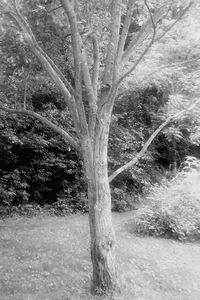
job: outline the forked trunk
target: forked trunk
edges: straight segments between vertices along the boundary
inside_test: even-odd
[[[91,242],[91,257],[93,269],[92,282],[92,293],[106,293],[111,291],[118,286],[116,265],[115,258],[115,235],[112,223],[111,208],[111,198],[108,178],[107,161],[107,150],[108,128],[105,124],[101,123],[97,125],[95,139],[92,146],[89,145],[92,141],[85,141],[85,165],[88,184],[89,215]]]

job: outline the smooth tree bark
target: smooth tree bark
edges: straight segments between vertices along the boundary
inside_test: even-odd
[[[84,164],[85,175],[88,185],[89,217],[91,249],[91,257],[93,269],[92,280],[92,290],[96,293],[106,293],[118,286],[118,279],[115,256],[116,243],[111,214],[111,198],[108,174],[107,155],[109,130],[114,102],[120,85],[130,73],[134,71],[145,55],[159,36],[156,36],[158,23],[165,17],[169,7],[168,0],[152,14],[147,2],[144,1],[149,13],[149,18],[138,33],[134,34],[132,40],[125,51],[124,48],[134,8],[134,0],[128,0],[125,20],[121,29],[122,0],[112,0],[110,7],[109,39],[107,46],[107,53],[104,64],[104,70],[102,78],[102,83],[100,89],[98,83],[100,79],[99,68],[100,62],[98,40],[95,32],[85,34],[84,39],[89,39],[93,46],[93,66],[91,71],[87,60],[87,53],[84,43],[83,36],[79,33],[78,26],[79,21],[75,11],[75,5],[78,5],[77,1],[69,0],[60,0],[60,6],[66,13],[71,30],[71,37],[74,66],[75,87],[71,85],[49,56],[45,53],[36,40],[27,20],[21,13],[16,0],[5,1],[0,0],[0,6],[3,13],[12,21],[23,36],[24,41],[35,55],[63,95],[71,114],[76,132],[75,137],[37,113],[24,109],[16,110],[1,104],[0,108],[8,113],[26,114],[36,118],[56,132],[81,154]],[[139,48],[144,45],[145,41],[147,44],[139,56],[128,70],[123,69],[129,59],[133,57]],[[83,87],[82,81],[87,93],[88,116],[86,112],[82,97]],[[110,175],[110,181],[125,169],[131,166],[135,161],[134,162]],[[185,14],[191,4],[185,9]]]

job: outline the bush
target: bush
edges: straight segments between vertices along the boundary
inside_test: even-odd
[[[51,215],[62,216],[68,215],[72,213],[73,211],[70,207],[66,202],[67,201],[60,200],[56,202],[51,205],[45,205],[45,207],[44,207],[47,213],[48,211]]]
[[[67,199],[67,203],[73,211],[85,211],[85,205],[82,201],[78,201],[80,195],[86,191],[86,186],[83,175],[81,162],[74,151],[65,144],[62,140],[49,130],[36,121],[28,117],[23,117],[19,119],[13,116],[6,119],[1,114],[0,123],[0,200],[1,214],[7,215],[11,211],[13,206],[15,207],[19,206],[19,212],[22,213],[22,207],[29,205],[38,204],[41,208],[46,205],[52,205],[58,201]]]
[[[14,171],[9,173],[5,175],[0,178],[0,205],[3,206],[8,206],[22,204],[26,204],[28,200],[29,195],[27,192],[28,185],[26,181],[23,178],[18,170],[14,170]]]
[[[139,202],[139,198],[136,194],[135,199],[134,196],[121,188],[117,188],[115,187],[111,189],[112,203],[112,211],[117,212],[123,212],[131,210],[136,208]]]
[[[196,240],[200,239],[200,161],[192,157],[188,157],[183,167],[181,172],[179,172],[173,180],[164,182],[159,186],[154,186],[150,195],[147,199],[147,203],[142,206],[138,211],[136,215],[135,224],[134,228],[137,233],[142,234],[146,234],[152,236],[172,238],[182,241],[187,240]]]
[[[15,216],[23,216],[30,217],[38,215],[42,212],[42,210],[40,206],[36,204],[24,204],[26,205],[10,206],[1,206],[0,204],[0,218],[10,217]]]
[[[80,193],[79,196],[73,197],[66,197],[65,194],[60,195],[60,196],[56,202],[51,205],[45,205],[45,208],[49,208],[51,213],[52,214],[62,216],[68,215],[73,213],[77,213],[79,212],[84,213],[88,212],[88,202],[85,193]]]

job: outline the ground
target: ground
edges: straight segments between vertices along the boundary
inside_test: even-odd
[[[89,252],[88,220],[87,215],[77,216],[66,217],[52,217],[44,216],[29,218],[11,218],[0,222],[0,300],[89,300],[98,299],[91,296],[89,292],[91,268]],[[123,214],[114,214],[113,219],[116,231],[118,244],[117,251],[117,259],[119,271],[122,281],[122,293],[104,299],[127,300],[153,300],[200,300],[200,244],[181,243],[176,241],[135,236],[131,230],[131,220],[133,213],[125,213]]]

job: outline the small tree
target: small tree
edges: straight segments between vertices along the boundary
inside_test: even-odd
[[[144,1],[148,15],[146,20],[139,31],[132,35],[127,46],[127,39],[135,5],[135,1],[131,0],[126,1],[114,0],[109,4],[110,20],[108,25],[109,37],[106,47],[106,55],[103,63],[104,69],[100,71],[100,64],[102,67],[102,58],[99,53],[98,38],[95,32],[84,32],[84,36],[80,31],[79,27],[78,2],[71,0],[60,0],[61,7],[66,14],[71,31],[71,38],[74,73],[74,87],[70,83],[53,61],[41,48],[32,31],[27,20],[22,14],[19,6],[15,0],[6,1],[0,0],[1,10],[14,24],[25,42],[38,59],[57,87],[62,94],[70,112],[76,132],[76,136],[70,134],[41,115],[33,111],[24,109],[13,109],[1,104],[1,108],[6,112],[27,115],[34,117],[62,136],[64,140],[80,153],[84,164],[85,175],[88,185],[89,216],[91,243],[91,256],[93,268],[92,286],[93,292],[106,292],[114,288],[117,284],[117,274],[115,258],[115,235],[112,224],[111,215],[111,199],[107,163],[107,149],[110,123],[114,103],[121,83],[133,72],[154,43],[166,34],[188,10],[192,3],[182,10],[177,19],[163,30],[161,24],[163,19],[167,16],[170,9],[169,1],[164,1],[160,7],[153,9]],[[85,44],[86,39],[91,40],[93,47],[92,68],[88,61],[87,50]],[[110,181],[116,177],[119,173],[132,166],[138,159],[140,155],[128,164],[111,174]],[[83,89],[87,92],[87,102],[83,101]],[[153,137],[167,124],[171,117],[156,132]],[[141,154],[145,151],[152,139],[150,139],[144,150]],[[122,23],[122,11],[125,16]]]

